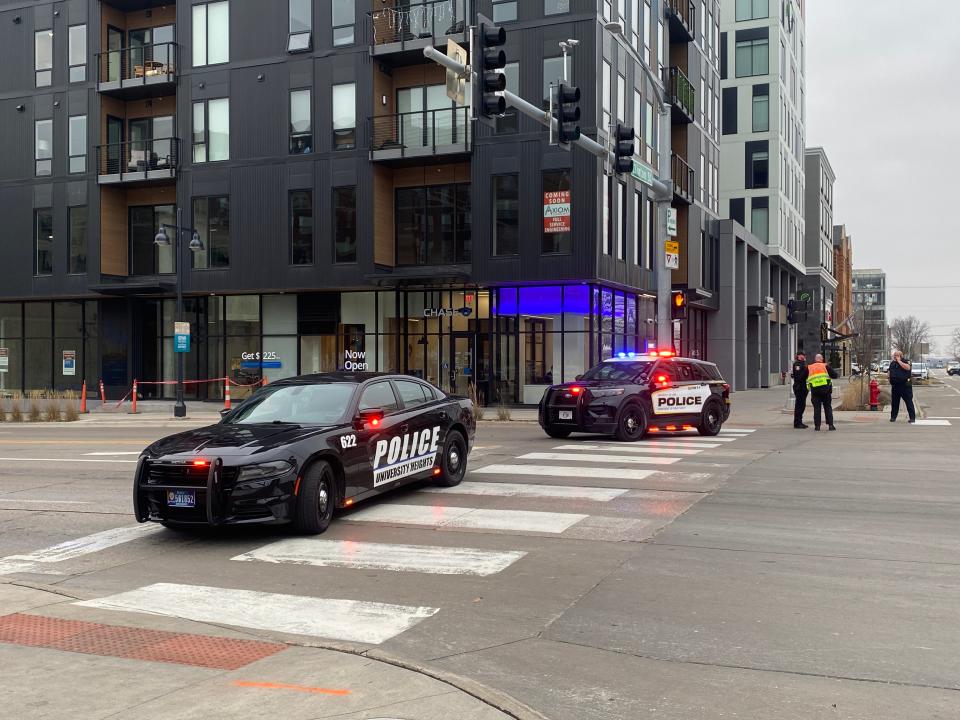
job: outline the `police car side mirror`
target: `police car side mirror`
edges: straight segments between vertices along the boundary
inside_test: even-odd
[[[384,415],[384,411],[380,409],[366,409],[360,411],[354,421],[354,426],[357,431],[361,431],[368,428],[378,429],[382,423]]]
[[[582,379],[582,375],[580,374],[579,374],[575,376],[575,380],[577,380],[578,381]]]

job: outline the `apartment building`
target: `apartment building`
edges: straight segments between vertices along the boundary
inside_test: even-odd
[[[850,323],[854,310],[852,292],[853,294],[852,261],[853,252],[852,245],[852,238],[847,232],[846,225],[835,225],[833,229],[834,276],[837,282],[835,307],[834,308],[834,327],[846,334],[853,332]],[[851,360],[849,348],[849,342],[841,350],[841,362],[844,373],[849,374]]]
[[[803,0],[721,0],[721,120],[720,201],[722,210],[767,244],[771,260],[769,277],[762,280],[776,306],[762,332],[769,335],[775,354],[770,360],[773,372],[787,364],[797,344],[796,331],[786,323],[785,304],[795,296],[806,273],[805,240],[805,175],[804,160],[805,136],[805,17]]]
[[[684,68],[682,35],[698,33],[691,5],[649,0],[430,0],[418,3],[389,0],[177,0],[39,0],[0,6],[0,153],[0,212],[7,222],[0,238],[0,346],[8,357],[0,389],[74,388],[103,379],[109,395],[125,392],[133,381],[170,380],[174,375],[175,269],[181,270],[192,343],[185,360],[188,380],[228,377],[240,384],[341,368],[408,372],[460,393],[475,388],[490,401],[536,402],[546,384],[571,379],[595,362],[619,352],[641,350],[655,338],[653,206],[640,179],[608,176],[601,161],[584,152],[550,147],[543,126],[510,112],[492,128],[471,121],[467,106],[446,96],[442,69],[422,57],[425,46],[468,45],[467,30],[479,10],[507,29],[507,86],[546,108],[552,86],[565,75],[582,89],[582,132],[603,141],[613,120],[633,121],[638,133],[636,162],[657,172],[657,98],[640,66]],[[699,157],[716,168],[715,142],[702,150],[698,133],[690,133],[675,154],[695,170],[680,186],[690,237],[702,238],[716,170],[697,174]],[[706,252],[698,241],[677,281],[711,290],[714,273],[697,265]],[[187,397],[216,398],[223,383],[189,384]],[[144,397],[165,395],[169,386],[142,385]],[[681,109],[699,121],[699,109],[689,97]],[[566,63],[559,43],[579,40]],[[171,243],[154,244],[161,225]]]
[[[890,337],[889,326],[886,314],[886,273],[880,269],[853,269],[852,274],[853,287],[852,292],[853,310],[857,317],[857,330],[866,338],[857,344],[866,351],[872,351],[872,357],[857,359],[861,363],[888,357],[890,350]]]
[[[805,276],[800,286],[800,295],[808,299],[805,319],[798,326],[798,349],[803,349],[809,354],[827,349],[821,341],[821,324],[825,323],[831,327],[844,318],[835,318],[837,280],[834,274],[833,215],[833,204],[835,173],[823,148],[815,147],[805,149],[805,239],[804,256],[807,264]]]

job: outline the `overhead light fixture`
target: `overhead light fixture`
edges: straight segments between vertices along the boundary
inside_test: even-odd
[[[156,245],[162,247],[171,245],[170,240],[163,228],[161,228],[155,237],[154,241]]]
[[[204,246],[197,231],[195,230],[192,235],[191,240],[189,244],[189,249],[196,252],[204,250]]]
[[[604,25],[604,28],[612,33],[617,34],[623,34],[623,27],[621,23],[613,21],[615,22],[609,22]]]

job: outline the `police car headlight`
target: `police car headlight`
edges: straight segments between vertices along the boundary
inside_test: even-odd
[[[600,398],[618,396],[624,393],[624,388],[606,388],[604,389],[591,390],[591,394],[593,398]]]
[[[243,487],[248,489],[253,488],[265,487],[276,477],[290,472],[293,468],[293,464],[287,461],[282,460],[277,461],[241,467],[236,485],[243,485]]]

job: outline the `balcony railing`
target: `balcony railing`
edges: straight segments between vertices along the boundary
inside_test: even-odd
[[[664,80],[667,96],[672,106],[672,119],[674,123],[692,123],[695,119],[695,89],[681,69],[675,66],[664,69]]]
[[[666,12],[672,41],[679,41],[692,42],[694,38],[696,25],[695,6],[693,0],[666,0]]]
[[[372,33],[371,44],[375,51],[378,46],[400,43],[402,51],[408,43],[464,33],[468,25],[469,9],[474,0],[429,0],[421,3],[414,0],[407,5],[381,8],[368,13],[371,19]]]
[[[180,155],[180,139],[171,137],[101,145],[97,147],[97,167],[98,179],[101,184],[166,179],[175,177]]]
[[[97,53],[98,89],[102,92],[158,85],[175,82],[179,64],[179,46],[172,42],[148,44]]]
[[[692,204],[694,201],[694,194],[695,181],[694,170],[681,157],[676,154],[672,154],[672,161],[671,170],[673,181],[675,198],[687,204]]]
[[[369,118],[372,155],[374,159],[386,159],[415,156],[469,152],[471,140],[469,108],[465,107],[452,108],[394,114]]]

